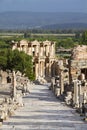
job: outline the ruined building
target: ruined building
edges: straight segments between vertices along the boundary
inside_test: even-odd
[[[76,107],[81,107],[82,105],[82,103],[87,103],[87,46],[84,45],[80,46],[80,45],[78,46],[73,48],[72,53],[72,54],[69,60],[58,60],[58,63],[56,63],[56,73],[57,77],[59,77],[58,81],[54,83],[60,82],[58,84],[59,84],[57,87],[57,84],[55,89],[57,91],[58,91],[58,96],[61,96],[62,95],[64,99],[65,99],[67,103],[74,105]],[[57,94],[57,92],[55,93]]]
[[[73,92],[74,90],[74,95],[73,97],[74,103],[80,106],[82,103],[86,103],[87,101],[87,46],[85,45],[80,46],[80,45],[78,46],[73,49],[71,59],[69,61],[69,75],[70,85],[73,81],[74,83],[74,88]]]
[[[54,72],[55,66],[54,68],[55,56],[55,42],[47,41],[47,40],[42,42],[36,41],[38,40],[33,41],[29,42],[31,41],[22,40],[19,42],[12,42],[12,50],[17,49],[20,51],[23,51],[29,55],[31,55],[33,58],[33,69],[35,73],[36,79],[42,79],[40,78],[45,79],[43,78],[49,79],[50,77],[56,75],[54,74],[55,70]]]
[[[70,70],[70,84],[73,80],[78,79],[82,79],[80,80],[85,79],[87,79],[87,46],[83,45],[83,46],[78,45],[80,46],[78,46],[73,49],[71,58],[69,62]]]

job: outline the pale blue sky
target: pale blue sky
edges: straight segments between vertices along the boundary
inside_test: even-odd
[[[5,11],[25,11],[40,12],[83,12],[87,13],[87,0],[0,0],[0,12]]]

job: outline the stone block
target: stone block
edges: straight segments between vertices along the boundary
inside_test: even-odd
[[[57,97],[60,96],[60,88],[55,88],[55,94]]]
[[[8,116],[16,115],[15,114],[14,109],[13,108],[8,111]]]
[[[4,121],[0,121],[0,126],[2,126],[2,122]]]

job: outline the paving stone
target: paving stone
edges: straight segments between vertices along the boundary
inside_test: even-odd
[[[6,121],[4,121],[3,125],[0,129],[1,130],[87,130],[87,124],[84,122],[82,120],[79,114],[75,113],[75,110],[64,105],[64,103],[59,101],[49,89],[47,85],[35,85],[31,91],[31,93],[23,98],[23,103],[24,101],[25,105],[17,110],[15,113],[15,115],[10,118]]]
[[[60,130],[77,130],[75,128],[67,127],[63,127],[62,129],[62,126]]]

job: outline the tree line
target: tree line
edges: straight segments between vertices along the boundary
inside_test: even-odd
[[[30,80],[34,80],[35,76],[34,75],[33,69],[32,56],[30,56],[21,51],[20,53],[18,50],[13,50],[13,51],[10,49],[2,49],[4,50],[0,50],[0,69],[7,71],[5,70],[11,70],[11,71],[15,70],[16,71],[20,71],[23,75],[24,73],[26,77],[27,76]]]

